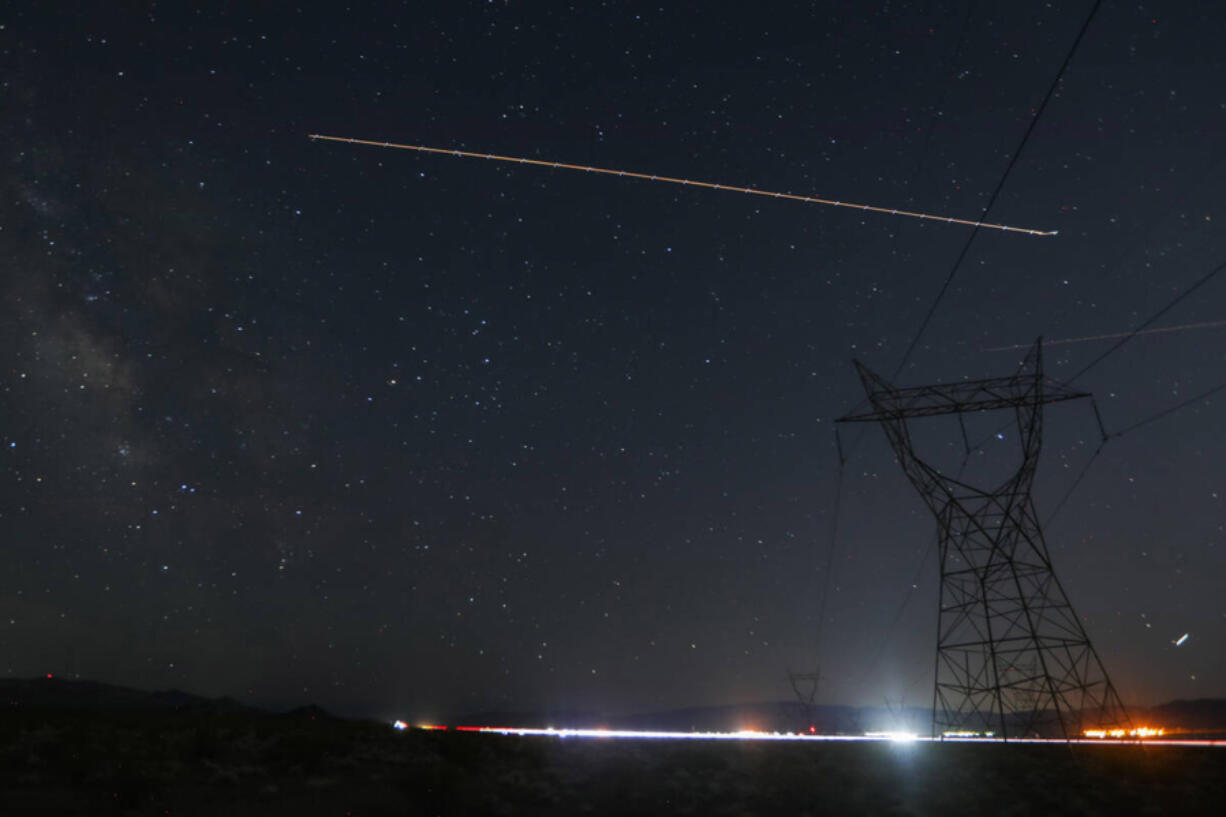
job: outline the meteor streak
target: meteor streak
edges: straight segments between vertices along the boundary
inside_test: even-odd
[[[1059,339],[1044,341],[1044,346],[1048,346],[1075,343],[1114,339],[1126,336],[1176,332],[1185,330],[1214,328],[1226,326],[1226,320],[1218,320],[1155,328],[1137,331],[1123,332]],[[1034,345],[1033,341],[1029,343],[987,348],[981,351],[986,352],[995,352],[1008,351],[1026,348],[1030,348]]]
[[[877,213],[937,222],[1037,236],[1055,236],[1058,231],[1048,231],[956,218],[879,206],[742,187],[651,174],[492,154],[317,134],[309,134],[310,139],[406,150],[459,157],[485,159],[515,164],[532,165],[557,169],[564,169],[735,192]]]

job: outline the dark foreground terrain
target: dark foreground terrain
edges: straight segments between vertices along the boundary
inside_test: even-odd
[[[792,814],[952,815],[1221,814],[1226,797],[1226,750],[1156,747],[929,744],[607,741],[393,730],[389,725],[338,719],[312,707],[275,715],[226,699],[212,700],[181,692],[147,692],[85,681],[4,679],[0,685],[0,815],[353,815]],[[1163,723],[1210,719],[1219,701],[1173,703]]]
[[[300,815],[627,814],[1019,814],[1220,814],[1226,793],[1226,750],[1164,748],[937,745],[614,742],[395,731],[384,725],[336,720],[304,713],[292,716],[174,712],[95,715],[80,712],[52,717],[6,710],[0,727],[0,814]]]

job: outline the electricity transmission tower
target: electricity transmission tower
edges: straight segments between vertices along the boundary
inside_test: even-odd
[[[816,698],[821,677],[818,671],[811,673],[799,673],[788,670],[788,677],[794,693],[805,714],[808,728],[814,730],[818,721],[818,706],[816,702]]]
[[[898,389],[856,361],[870,409],[840,418],[839,422],[871,422],[881,424],[906,474],[936,518],[939,532],[940,588],[933,709],[933,737],[952,732],[993,733],[1003,739],[1037,736],[1079,737],[1085,728],[1127,727],[1127,713],[1053,569],[1030,493],[1041,449],[1043,405],[1091,396],[1043,378],[1040,338],[1013,376]],[[977,487],[943,473],[916,455],[908,422],[943,415],[961,415],[1006,409],[1014,413],[1023,457],[1017,471],[996,488]]]

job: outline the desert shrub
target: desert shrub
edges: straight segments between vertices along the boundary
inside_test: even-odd
[[[329,753],[335,751],[336,745],[329,735],[311,731],[295,731],[274,736],[263,752],[263,762],[274,770],[285,771],[296,769],[305,774],[314,774],[320,771]]]
[[[489,736],[470,734],[440,733],[427,736],[426,744],[441,758],[449,764],[462,768],[474,770],[488,766],[496,754],[502,754],[502,745],[495,741],[491,741]]]
[[[399,788],[415,809],[424,814],[440,814],[459,815],[475,813],[480,789],[477,779],[467,768],[438,759],[414,764],[406,772]]]
[[[543,770],[529,770],[521,768],[512,768],[501,773],[493,784],[485,790],[484,804],[492,814],[513,814],[522,813],[526,810],[535,813],[539,813],[560,802],[561,796],[557,789],[554,777]]]
[[[220,731],[216,723],[211,719],[206,718],[199,722],[191,732],[191,737],[185,751],[185,760],[219,759],[223,754],[224,745]]]
[[[113,804],[121,810],[135,810],[160,798],[164,793],[166,781],[158,768],[146,762],[129,760],[118,765],[105,782],[105,788],[110,791]]]
[[[79,785],[86,780],[95,765],[96,757],[95,748],[88,739],[79,741],[66,734],[62,734],[59,738],[48,743],[39,750],[49,777],[53,779],[73,785]]]
[[[546,769],[551,765],[550,744],[545,741],[537,740],[521,740],[509,738],[497,748],[518,768],[533,771]]]

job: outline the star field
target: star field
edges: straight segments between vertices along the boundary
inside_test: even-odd
[[[863,398],[850,359],[893,372],[968,236],[964,228],[607,177],[310,141],[319,132],[612,167],[978,218],[1084,18],[1085,10],[953,3],[811,4],[786,10],[479,2],[250,12],[161,8],[64,16],[27,8],[0,19],[0,243],[4,364],[0,377],[0,671],[15,678],[52,672],[150,688],[177,687],[286,707],[308,701],[358,714],[585,708],[618,712],[791,697],[785,671],[821,664],[825,700],[853,705],[930,699],[937,565],[927,550],[934,526],[877,429],[849,435],[837,531],[832,516],[838,471],[831,421]],[[979,234],[898,380],[906,384],[1008,373],[1023,354],[991,347],[1130,330],[1223,260],[1220,137],[1226,122],[1220,11],[1105,3],[987,220],[1060,230],[1056,238]],[[1226,452],[1221,393],[1110,442],[1046,532],[1057,571],[1126,702],[1226,696],[1222,459]],[[1095,394],[1108,430],[1120,430],[1222,381],[1222,328],[1139,336],[1076,383]],[[1088,405],[1051,406],[1035,501],[1053,509],[1101,441]],[[1170,313],[1168,325],[1222,320],[1226,280],[1212,281]],[[1108,346],[1093,341],[1049,347],[1049,375],[1068,379]],[[933,430],[917,442],[956,457],[962,440]],[[830,548],[834,549],[820,656],[814,643]],[[974,455],[986,468],[1014,442],[1005,434]]]

